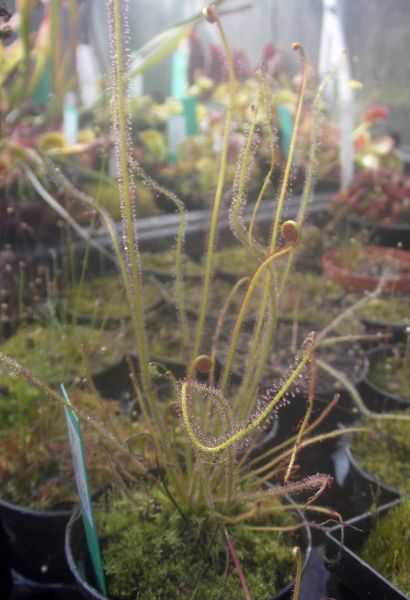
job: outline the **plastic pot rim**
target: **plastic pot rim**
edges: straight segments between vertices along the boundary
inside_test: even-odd
[[[398,488],[393,487],[379,479],[373,474],[365,470],[355,457],[352,452],[350,445],[351,435],[349,435],[344,437],[341,445],[344,450],[349,461],[349,464],[353,466],[356,471],[366,480],[376,486],[391,494],[395,495],[399,497],[403,495]]]
[[[20,512],[28,516],[39,518],[47,518],[58,517],[65,518],[69,519],[72,512],[73,511],[69,509],[65,510],[41,510],[27,507],[5,500],[0,497],[0,509],[3,508],[10,511]]]
[[[366,352],[365,356],[365,360],[366,370],[364,374],[364,381],[368,387],[378,394],[396,402],[403,408],[406,407],[410,408],[410,400],[403,396],[398,396],[391,393],[379,387],[371,381],[368,377],[370,369],[371,363],[371,358],[376,354],[386,351],[393,350],[398,347],[403,347],[403,344],[383,344],[370,349]]]
[[[370,565],[356,552],[349,548],[346,544],[342,544],[341,540],[337,538],[337,533],[343,527],[349,526],[356,527],[363,520],[371,518],[376,514],[380,514],[393,508],[401,502],[400,497],[376,508],[375,511],[368,511],[352,518],[341,524],[335,525],[325,532],[328,542],[337,547],[339,556],[335,559],[330,560],[326,560],[328,568],[332,571],[332,565],[341,560],[343,554],[346,554],[351,560],[355,562],[363,569],[371,573],[374,578],[379,582],[388,590],[395,594],[395,598],[399,597],[404,600],[408,598],[405,594],[379,572]]]

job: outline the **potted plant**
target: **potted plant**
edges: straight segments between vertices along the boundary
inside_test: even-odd
[[[326,547],[328,560],[328,567],[342,582],[360,598],[384,598],[394,600],[406,600],[410,594],[410,587],[408,565],[409,558],[408,553],[409,512],[410,506],[409,500],[393,501],[378,508],[347,521],[345,526],[343,543],[340,541],[341,527],[337,526],[331,529],[326,533],[327,541]]]
[[[347,450],[354,468],[358,467],[371,477],[378,485],[392,493],[408,493],[409,489],[408,476],[408,436],[410,428],[407,413],[393,413],[389,418],[385,418],[381,415],[371,420],[367,419],[365,424],[369,429],[371,435],[356,435],[352,437]]]
[[[318,327],[322,327],[330,323],[340,310],[340,302],[343,296],[344,291],[342,286],[335,282],[327,280],[322,275],[304,271],[306,272],[295,272],[292,278],[292,280],[282,294],[280,299],[281,317],[289,321],[297,320],[303,323],[307,323]]]
[[[40,587],[50,585],[73,583],[63,552],[64,531],[76,498],[72,458],[67,445],[64,412],[53,402],[45,401],[38,390],[15,375],[2,378],[2,387],[0,431],[1,458],[0,463],[0,516],[9,552],[10,565],[17,573]],[[94,485],[100,485],[112,475],[102,459],[103,448],[93,429],[86,426],[84,436],[89,463],[90,475]],[[99,406],[92,394],[84,392],[75,392],[72,397],[76,406],[90,412],[98,412]]]
[[[168,281],[173,279],[174,275],[173,253],[171,248],[166,250],[151,252],[143,252],[141,258],[143,269],[145,273],[154,275],[157,278],[164,281]],[[186,257],[184,264],[184,273],[187,278],[198,278],[201,274],[201,265],[196,261]]]
[[[384,272],[383,289],[395,292],[406,292],[410,290],[410,253],[396,248],[386,248],[379,246],[363,246],[354,240],[347,246],[326,251],[322,258],[322,266],[325,273],[331,280],[341,284],[348,289],[358,291],[373,290],[378,286]]]
[[[410,324],[410,297],[403,295],[394,294],[386,295],[386,294],[378,298],[374,298],[361,308],[357,315],[367,331],[373,333],[377,332],[390,334],[389,341],[394,342],[404,342],[406,337],[406,329]]]
[[[55,322],[50,324],[35,323],[31,325],[21,326],[15,334],[1,345],[2,352],[15,356],[16,360],[25,364],[35,373],[51,386],[59,386],[61,382],[71,383],[75,381],[80,382],[82,377],[86,377],[90,374],[97,374],[118,361],[124,355],[124,334],[119,330],[114,335],[110,332],[83,326],[70,326]]]
[[[410,398],[410,387],[408,374],[410,366],[409,337],[407,333],[407,340],[406,345],[401,344],[391,345],[383,345],[370,349],[366,355],[366,373],[363,384],[363,391],[367,403],[373,410],[382,412],[409,408]]]
[[[0,514],[10,547],[12,566],[23,575],[36,581],[49,584],[72,581],[63,554],[63,535],[73,501],[72,462],[66,444],[64,413],[44,397],[33,385],[22,380],[14,373],[6,373],[1,373],[0,396],[1,413],[0,428],[0,444],[2,448],[1,470]],[[2,344],[2,350],[11,353],[50,385],[57,386],[62,382],[82,387],[87,379],[118,360],[123,350],[119,340],[111,334],[89,328],[43,325],[38,323],[30,326],[21,326],[15,335]],[[83,393],[79,405],[88,410],[99,405]],[[94,437],[87,435],[91,444],[94,465],[101,460],[100,453],[95,452],[95,433],[91,431]]]
[[[369,230],[378,244],[382,246],[391,246],[409,249],[408,238],[410,230],[410,176],[384,168],[358,171],[352,184],[332,198],[332,205],[336,212],[336,219],[347,217],[352,224]]]
[[[391,412],[375,412],[372,405],[363,397],[347,375],[329,365],[325,357],[318,360],[318,365],[341,384],[350,397],[356,415],[361,415],[361,419],[355,424],[364,428],[362,432],[356,434],[350,438],[346,437],[339,450],[335,454],[337,478],[345,491],[351,489],[350,497],[352,506],[359,507],[360,512],[370,507],[373,498],[380,498],[386,502],[398,496],[400,492],[405,492],[407,487],[408,458],[405,447],[405,440],[409,430],[410,416],[407,411],[397,412],[397,407],[390,407]]]
[[[155,582],[159,580],[169,598],[181,593],[221,596],[221,587],[225,598],[251,597],[250,586],[267,597],[289,582],[293,555],[296,566],[294,598],[298,598],[302,561],[298,538],[292,535],[306,524],[290,517],[296,506],[277,501],[284,496],[305,492],[310,496],[296,507],[340,522],[340,515],[314,503],[330,482],[328,475],[317,473],[299,480],[294,470],[299,449],[322,440],[322,436],[310,437],[315,377],[314,339],[310,334],[298,355],[276,384],[261,392],[260,388],[276,326],[275,281],[278,276],[283,287],[291,276],[290,266],[283,271],[277,268],[277,262],[291,255],[299,241],[309,198],[315,161],[316,133],[314,129],[311,163],[297,221],[282,221],[306,84],[306,58],[300,46],[295,45],[304,66],[295,124],[269,241],[264,245],[244,227],[241,216],[257,113],[253,114],[237,174],[238,185],[231,207],[232,230],[256,260],[242,290],[242,300],[235,315],[230,339],[217,381],[215,377],[216,362],[206,324],[215,267],[214,257],[228,155],[228,146],[235,87],[232,59],[217,9],[212,5],[205,9],[205,17],[218,28],[225,48],[229,69],[229,108],[226,112],[219,173],[204,255],[200,299],[194,331],[190,325],[186,312],[183,271],[184,213],[180,200],[171,196],[182,217],[175,248],[175,298],[180,335],[181,354],[186,360],[185,376],[178,380],[170,369],[163,370],[163,379],[171,385],[165,402],[155,380],[148,335],[150,323],[144,311],[143,295],[144,277],[138,246],[138,223],[135,219],[133,173],[137,172],[146,181],[145,172],[130,158],[126,94],[127,77],[123,78],[123,38],[122,3],[118,0],[108,2],[109,20],[112,26],[113,108],[117,166],[124,224],[123,253],[107,213],[89,198],[83,200],[97,210],[107,225],[124,285],[138,356],[138,370],[132,375],[140,411],[136,434],[125,439],[109,434],[92,422],[107,444],[123,454],[127,467],[122,477],[113,464],[112,472],[120,491],[105,493],[99,524],[103,542],[103,559],[109,584],[108,597],[120,593],[126,597],[142,592],[147,597],[156,597]],[[291,386],[306,376],[311,380],[305,414],[296,432],[291,432],[284,444],[270,449],[265,464],[254,472],[248,467],[248,458],[253,445],[269,423],[290,400],[287,393]],[[260,305],[250,343],[250,351],[239,389],[230,385],[240,333],[255,293],[260,295]],[[122,552],[128,544],[127,533],[131,533],[131,541],[144,539],[144,550],[141,560],[156,557],[152,567],[143,570],[132,552]],[[5,354],[0,354],[2,364],[33,380],[30,373]],[[271,574],[261,567],[266,563],[282,562],[286,570],[272,582]],[[36,378],[36,385],[62,405],[66,401]],[[80,580],[88,574],[78,572],[83,550],[72,563],[73,573]],[[229,309],[231,294],[225,299],[220,315],[220,327]],[[329,74],[315,97],[314,106],[317,111]],[[287,531],[292,532],[290,547],[282,548],[282,536]],[[83,590],[97,598],[99,592],[82,580]],[[264,181],[259,196],[261,202],[269,185],[270,171]],[[166,554],[172,552],[179,560],[164,563]],[[262,77],[261,107],[267,93]],[[67,546],[74,541],[68,528]],[[328,437],[338,437],[342,432],[332,432]],[[199,373],[207,378],[206,384],[200,380]],[[274,545],[278,550],[272,559]]]
[[[106,276],[82,278],[78,284],[70,286],[64,290],[61,296],[60,305],[64,313],[76,323],[90,325],[97,328],[114,326],[130,319],[128,312],[129,308],[120,278],[114,275],[104,275]],[[144,288],[144,305],[147,312],[155,310],[162,302],[158,285],[153,281],[148,280]]]

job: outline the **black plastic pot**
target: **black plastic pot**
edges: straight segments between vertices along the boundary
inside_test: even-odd
[[[96,590],[96,580],[93,571],[88,551],[83,524],[79,507],[77,507],[74,511],[67,525],[65,539],[65,548],[68,564],[77,585],[83,597],[88,600],[106,600],[108,599]],[[312,547],[311,532],[307,525],[303,530],[304,540],[303,556],[304,555],[303,571],[305,574],[311,555]],[[290,600],[294,583],[290,583],[275,595],[271,600]],[[300,519],[303,520],[302,514],[296,509]],[[96,497],[101,494],[103,491],[96,494]],[[292,499],[287,499],[292,503]]]
[[[379,482],[362,468],[352,456],[348,446],[349,436],[328,440],[300,450],[298,455],[297,462],[299,467],[298,478],[307,477],[313,473],[326,473],[332,476],[333,480],[332,485],[327,487],[320,496],[319,502],[321,506],[328,506],[340,514],[345,519],[352,518],[368,510],[377,499],[378,504],[383,504],[399,498],[399,492],[394,489]],[[322,544],[322,532],[313,529],[312,533],[314,544]],[[300,497],[300,503],[309,498],[309,494],[305,494]],[[314,521],[315,517],[313,513],[311,517]]]
[[[9,560],[11,568],[23,576],[33,581],[44,584],[61,583],[72,583],[72,577],[65,558],[64,549],[64,533],[70,515],[70,511],[56,511],[42,512],[18,506],[0,499],[0,517],[8,547]]]
[[[348,341],[339,343],[335,343],[330,346],[319,347],[317,354],[318,358],[324,357],[324,360],[336,369],[345,373],[351,382],[356,386],[360,384],[366,373],[364,352],[360,344]],[[318,368],[315,392],[323,398],[331,400],[336,393],[342,396],[350,397],[349,393],[331,377],[327,376],[329,380],[325,386],[319,379],[327,374],[319,368]],[[278,322],[279,326],[275,349],[289,348],[292,332],[290,328],[293,324],[293,320],[279,317]],[[307,321],[298,321],[296,347],[300,348],[308,336],[311,332],[317,330],[318,325]],[[290,353],[286,360],[290,362],[293,357]],[[334,332],[335,337],[342,335],[337,332]],[[286,366],[283,362],[281,366]]]
[[[117,398],[121,399],[125,395],[135,395],[134,387],[130,378],[130,369],[126,358],[122,357],[115,363],[109,366],[105,369],[93,375],[93,382],[102,397],[109,399]],[[160,356],[153,356],[151,360],[152,365],[158,363],[164,367],[164,371],[169,370],[177,379],[185,377],[186,373],[186,365],[182,362],[172,361]],[[137,373],[139,372],[139,364],[138,355],[132,353],[128,355]]]
[[[397,345],[382,345],[374,348],[368,351],[365,358],[365,376],[361,385],[361,389],[365,402],[369,409],[375,412],[389,412],[401,410],[405,410],[410,408],[410,398],[394,395],[387,391],[380,388],[369,379],[369,371],[373,362],[384,355],[389,356],[397,347]]]
[[[378,333],[386,334],[386,333],[390,335],[389,341],[395,343],[405,342],[406,336],[406,328],[409,326],[404,323],[392,323],[369,318],[356,313],[357,317],[364,326],[366,333],[374,335]],[[410,296],[409,301],[410,303]]]
[[[5,340],[11,337],[15,332],[19,326],[21,322],[18,317],[11,317],[7,318],[0,319],[0,339]]]
[[[365,562],[357,553],[363,543],[369,534],[375,514],[368,512],[346,522],[344,525],[331,528],[326,534],[326,550],[328,561],[327,567],[334,574],[362,600],[408,600],[408,597]],[[380,507],[376,512],[380,515],[386,514],[393,507],[397,505],[399,501],[397,500]],[[341,527],[344,528],[345,540],[343,546],[340,540]]]
[[[335,343],[334,347],[340,349],[336,360],[328,363],[337,370],[344,372],[353,385],[357,387],[361,385],[364,380],[367,370],[364,352],[358,345],[347,342],[348,343]],[[350,394],[343,386],[334,381],[334,385],[320,387],[316,385],[316,392],[319,397],[319,403],[323,403],[330,402],[337,393],[340,397],[338,407],[341,411],[341,417],[345,413],[350,414],[350,419],[352,416],[352,406]],[[352,354],[351,363],[339,361],[339,355],[343,358],[348,354],[351,349]],[[324,361],[328,360],[325,346],[318,351],[318,358],[324,355]],[[317,377],[319,381],[323,371],[318,367]]]
[[[331,385],[331,381],[327,381],[325,385],[321,385],[321,376],[326,374],[318,367],[317,374],[312,421],[328,406],[336,394],[340,397],[337,404],[326,418],[315,430],[312,434],[322,434],[337,429],[339,425],[350,425],[357,419],[349,392],[345,389],[336,385]],[[289,431],[296,432],[306,412],[306,405],[308,393],[308,386],[290,387],[290,404],[280,409],[278,415],[280,434],[280,441],[289,435]],[[360,386],[363,382],[366,371],[364,357],[361,352],[359,358],[360,362],[357,369],[353,363],[357,363],[356,353],[351,363],[344,363],[343,370],[355,386]],[[335,348],[339,348],[341,357],[346,355],[348,344],[335,344]],[[338,357],[332,357],[330,364],[341,371],[340,363],[336,362]],[[313,447],[312,452],[317,454],[317,449]],[[326,352],[324,355],[326,361]]]
[[[0,590],[2,590],[6,597],[11,589],[12,581],[11,571],[10,558],[9,546],[7,538],[0,521]]]
[[[376,497],[378,499],[378,503],[381,504],[387,503],[400,497],[400,492],[395,488],[386,484],[378,479],[372,474],[366,471],[355,458],[351,450],[349,443],[349,439],[344,439],[342,446],[343,451],[349,464],[349,477],[345,484],[351,489],[357,514],[369,509]]]
[[[379,226],[375,228],[375,239],[379,245],[391,247],[400,247],[405,250],[410,250],[410,224],[396,224],[388,227]]]
[[[399,223],[388,226],[383,226],[378,223],[356,217],[350,217],[349,220],[355,229],[355,230],[362,231],[365,229],[369,231],[371,235],[371,240],[379,246],[392,247],[396,248],[399,247],[406,251],[410,249],[410,223]]]
[[[76,586],[67,584],[44,584],[32,581],[14,572],[12,580],[12,585],[8,596],[6,593],[5,598],[9,600],[81,600],[81,597]],[[4,588],[0,588],[2,592]]]

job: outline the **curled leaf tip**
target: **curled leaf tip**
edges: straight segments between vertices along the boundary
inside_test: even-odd
[[[303,61],[306,61],[306,55],[304,47],[299,43],[297,42],[292,44],[292,48],[294,51],[298,51]]]
[[[281,226],[281,233],[282,235],[288,243],[295,245],[299,244],[302,238],[301,228],[299,224],[292,220],[286,220]]]
[[[199,355],[195,360],[195,368],[200,372],[205,374],[210,372],[212,370],[213,366],[213,360],[210,356],[206,355]]]
[[[315,336],[315,332],[313,331],[309,333],[305,339],[303,345],[305,347],[307,347],[312,350],[314,348]]]
[[[211,4],[203,8],[202,13],[205,18],[208,22],[212,24],[216,22],[218,19],[218,13],[217,9],[215,5]]]

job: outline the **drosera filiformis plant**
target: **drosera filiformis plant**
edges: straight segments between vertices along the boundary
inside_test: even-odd
[[[129,125],[127,3],[121,0],[108,0],[112,73],[111,100],[115,151],[123,229],[120,241],[109,215],[89,196],[78,190],[57,171],[50,160],[45,161],[46,168],[64,189],[96,211],[110,234],[115,259],[124,284],[139,363],[133,381],[141,412],[137,433],[126,441],[84,410],[77,411],[113,448],[123,453],[128,465],[126,479],[118,478],[116,468],[112,473],[128,503],[127,511],[134,525],[138,526],[140,500],[153,507],[153,519],[160,524],[172,519],[186,522],[185,530],[196,531],[195,544],[203,540],[206,563],[188,597],[198,597],[208,566],[219,572],[211,558],[217,554],[226,561],[216,585],[225,598],[249,598],[260,591],[251,574],[255,551],[260,566],[267,562],[273,538],[303,528],[309,511],[323,517],[324,521],[340,520],[341,516],[330,509],[317,506],[316,501],[332,479],[327,474],[314,474],[298,481],[295,471],[299,451],[315,442],[338,436],[340,432],[317,436],[311,434],[334,406],[335,400],[312,422],[315,376],[314,335],[310,335],[276,385],[263,392],[259,387],[270,355],[278,314],[278,301],[292,275],[293,254],[301,238],[315,173],[319,112],[324,87],[334,71],[325,77],[314,98],[309,166],[297,218],[284,221],[283,210],[290,193],[291,175],[307,82],[307,60],[302,46],[294,44],[302,63],[301,85],[288,157],[277,195],[276,208],[268,241],[261,241],[256,225],[258,212],[270,186],[275,156],[275,138],[268,122],[272,164],[263,182],[248,226],[243,218],[246,201],[247,175],[251,167],[259,106],[269,115],[269,98],[272,91],[262,68],[260,78],[260,91],[246,131],[234,185],[230,213],[231,228],[237,240],[255,260],[255,266],[235,284],[221,307],[216,329],[222,329],[226,315],[231,316],[232,330],[223,356],[216,356],[214,340],[205,332],[214,277],[215,257],[227,167],[232,108],[235,101],[235,79],[231,53],[216,6],[206,7],[204,17],[218,30],[225,51],[229,83],[229,100],[226,112],[218,175],[204,252],[198,316],[193,328],[187,319],[184,284],[184,246],[186,214],[183,203],[149,178],[133,158]],[[164,402],[153,374],[149,323],[144,308],[144,288],[146,277],[140,255],[136,211],[135,177],[140,177],[153,192],[165,194],[178,211],[180,222],[175,248],[175,300],[180,331],[181,356],[185,358],[186,376],[177,381],[173,373],[164,369],[162,377],[172,384],[168,402]],[[309,379],[306,411],[296,433],[290,432],[287,440],[267,452],[263,465],[250,460],[250,454],[270,423],[290,401],[288,389],[302,378]],[[230,385],[238,344],[249,309],[258,296],[261,304],[250,337],[248,358],[242,371],[240,388]],[[7,356],[1,355],[3,365],[25,376],[45,393],[64,404],[63,400],[28,371]],[[305,516],[294,524],[285,521],[295,507],[280,500],[287,494],[295,495],[308,491],[309,499],[297,505]],[[177,546],[189,544],[189,540],[180,536],[176,527],[165,532]],[[300,580],[301,554],[295,549],[296,583],[293,598],[297,599]],[[105,536],[102,557],[112,556],[114,537]],[[258,541],[248,555],[243,551],[242,541],[249,535]],[[158,537],[152,535],[152,547],[145,546],[147,553],[158,551]],[[241,300],[233,311],[231,301],[236,294]],[[208,383],[198,382],[198,374],[209,379]],[[217,358],[222,366],[217,373],[215,367]],[[110,594],[118,593],[114,582]],[[128,595],[138,597],[138,588]]]

